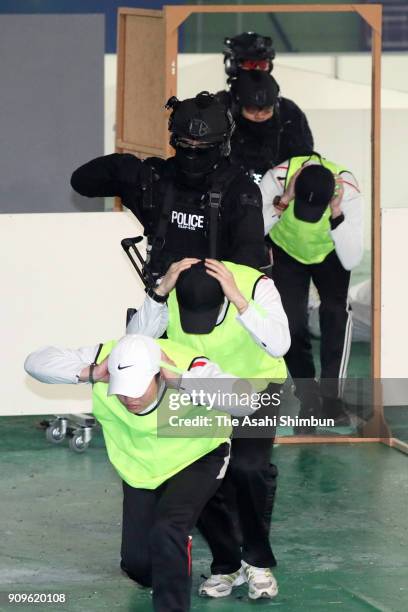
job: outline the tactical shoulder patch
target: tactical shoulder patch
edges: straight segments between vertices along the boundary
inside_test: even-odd
[[[245,194],[240,194],[240,204],[244,206],[252,206],[256,208],[262,208],[262,203],[260,198],[258,194],[253,194],[243,193]]]

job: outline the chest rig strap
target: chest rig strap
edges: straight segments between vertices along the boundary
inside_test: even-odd
[[[156,232],[154,235],[151,245],[151,250],[161,251],[165,244],[165,240],[169,221],[172,209],[173,209],[175,201],[175,189],[172,181],[166,180],[165,183],[165,194],[163,204],[161,209]]]
[[[215,259],[217,258],[217,249],[218,227],[218,222],[220,215],[220,210],[222,199],[222,192],[214,189],[214,187],[209,193],[209,204],[210,208],[209,223],[209,257]]]
[[[217,240],[218,242],[218,224],[221,217],[221,206],[223,198],[232,182],[241,172],[240,166],[233,166],[229,165],[224,171],[219,173],[215,178],[208,193],[208,200],[210,209],[209,224],[209,254],[210,258],[217,259],[219,256]]]

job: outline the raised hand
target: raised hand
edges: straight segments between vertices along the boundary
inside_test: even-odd
[[[172,360],[162,351],[161,354],[161,362],[163,362],[161,366],[160,373],[161,377],[165,382],[168,387],[178,388],[180,383],[181,378],[181,374],[178,370],[174,361]],[[169,364],[167,368],[165,364]]]
[[[335,175],[335,190],[332,198],[329,203],[331,210],[331,217],[334,219],[342,214],[342,211],[340,207],[341,203],[344,193],[344,188],[343,183],[341,179],[338,175]]]
[[[206,258],[205,261],[205,265],[207,273],[219,282],[225,295],[230,302],[235,305],[241,315],[248,307],[248,302],[237,287],[233,274],[229,271],[223,263],[217,260]]]
[[[101,363],[96,365],[93,372],[93,379],[97,382],[105,382],[105,383],[109,382],[108,360],[107,356]]]
[[[193,265],[199,262],[200,260],[196,258],[185,258],[177,262],[173,262],[168,269],[166,273],[162,278],[160,284],[155,288],[155,292],[157,295],[164,296],[168,295],[173,288],[174,288],[180,274],[184,271],[188,269]]]

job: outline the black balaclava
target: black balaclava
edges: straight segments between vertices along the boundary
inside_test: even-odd
[[[186,177],[188,183],[194,183],[203,179],[203,177],[213,171],[218,165],[224,157],[221,151],[221,147],[217,145],[209,149],[187,148],[176,147],[175,159],[179,169]]]
[[[278,116],[275,116],[263,122],[253,122],[241,116],[237,118],[237,129],[233,137],[232,144],[232,161],[243,165],[246,170],[251,170],[263,174],[270,168],[274,166],[279,161],[280,149],[280,122]]]
[[[262,122],[256,122],[248,119],[241,115],[237,117],[236,123],[238,129],[240,129],[247,135],[256,139],[260,139],[261,141],[268,140],[275,134],[276,136],[279,125],[279,117],[275,114],[270,118]]]

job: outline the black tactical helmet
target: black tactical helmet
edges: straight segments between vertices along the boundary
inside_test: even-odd
[[[241,107],[246,106],[253,106],[261,108],[275,105],[279,95],[279,87],[275,79],[269,73],[260,71],[240,71],[239,75],[234,80],[231,86],[231,90],[233,94],[235,102]]]
[[[224,62],[226,74],[230,77],[236,76],[238,72],[240,63],[250,60],[254,61],[269,60],[269,65],[268,73],[272,71],[273,65],[272,61],[275,57],[275,51],[273,47],[273,42],[271,38],[267,36],[263,36],[253,32],[245,32],[234,37],[227,37],[224,41]]]
[[[218,101],[214,95],[206,91],[203,91],[193,98],[180,101],[175,97],[170,98],[166,105],[166,109],[172,109],[168,124],[168,128],[171,133],[170,144],[176,148],[178,139],[187,139],[205,143],[219,143],[222,147],[222,153],[227,156],[230,151],[230,139],[235,125],[230,111],[225,105]]]

